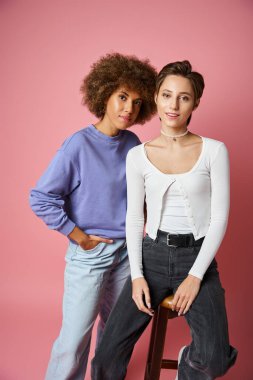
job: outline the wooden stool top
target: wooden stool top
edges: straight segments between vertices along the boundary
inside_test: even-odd
[[[167,297],[163,299],[163,300],[160,305],[163,307],[167,308],[168,309],[172,310],[172,303],[174,295],[171,295]]]
[[[178,317],[178,315],[177,311],[173,311],[172,308],[172,302],[174,295],[171,295],[167,297],[163,299],[164,300],[160,303],[160,307],[168,309],[167,318],[170,319],[177,317]]]

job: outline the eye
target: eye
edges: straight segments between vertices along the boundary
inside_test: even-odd
[[[170,94],[166,93],[162,93],[162,97],[166,99],[168,99],[170,96]]]
[[[140,99],[137,100],[133,103],[136,105],[141,106],[142,102],[142,100]]]
[[[185,96],[181,96],[180,99],[185,102],[189,101],[190,100],[189,97],[184,95]]]
[[[125,95],[121,94],[120,93],[119,98],[123,101],[125,101],[127,99]]]

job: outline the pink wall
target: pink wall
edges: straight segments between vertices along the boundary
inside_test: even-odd
[[[225,141],[230,150],[232,174],[232,203],[231,216],[227,235],[218,256],[222,279],[227,292],[227,308],[229,317],[231,341],[239,350],[238,363],[225,378],[229,380],[249,380],[253,378],[253,372],[250,357],[252,350],[252,298],[250,282],[253,276],[252,249],[250,223],[252,219],[252,157],[252,70],[253,2],[249,0],[225,0],[219,1],[185,0],[129,1],[121,2],[114,0],[103,1],[59,0],[32,1],[26,0],[0,0],[1,90],[1,151],[2,193],[1,222],[2,244],[1,274],[0,353],[0,380],[39,380],[43,378],[52,342],[58,332],[61,319],[61,301],[63,286],[64,255],[67,243],[64,237],[48,230],[32,213],[28,205],[28,193],[65,137],[95,120],[80,104],[81,98],[79,93],[80,81],[96,58],[110,51],[135,54],[142,58],[148,57],[159,70],[166,62],[188,58],[205,77],[206,88],[202,102],[191,123],[191,130],[202,135]],[[128,380],[138,380],[142,379],[148,339],[147,331],[137,346],[129,369]],[[189,339],[189,333],[182,318],[171,323],[169,352],[176,357],[178,348]],[[144,126],[135,126],[134,130],[144,141],[159,133],[159,123],[156,118]],[[176,373],[163,371],[161,379],[173,379]]]

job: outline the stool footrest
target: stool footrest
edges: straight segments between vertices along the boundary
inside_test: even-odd
[[[161,363],[161,368],[170,369],[177,369],[178,367],[178,362],[177,360],[163,359]]]

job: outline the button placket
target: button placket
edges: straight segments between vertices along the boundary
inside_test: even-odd
[[[181,193],[183,196],[184,201],[185,205],[185,208],[189,223],[191,227],[194,232],[194,234],[196,233],[196,229],[194,221],[192,208],[187,194],[179,180],[179,189]]]
[[[169,188],[176,180],[175,178],[170,178],[170,180],[163,186],[162,187],[160,194],[160,200],[161,198],[159,210],[159,215],[157,219],[157,224],[155,229],[156,231],[156,235],[157,237],[157,232],[159,228],[161,221],[162,214],[162,210],[163,198],[166,192]]]

